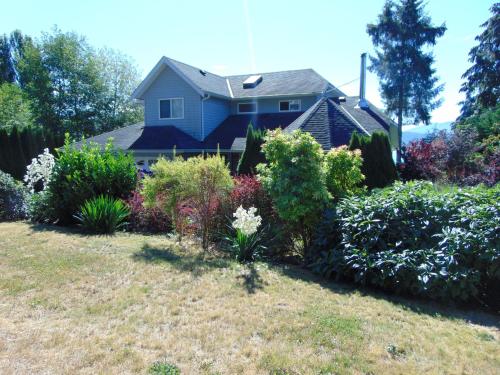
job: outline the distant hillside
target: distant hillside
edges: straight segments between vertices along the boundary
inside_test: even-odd
[[[426,126],[425,125],[417,126],[403,126],[403,130],[402,139],[403,143],[407,143],[413,140],[425,138],[429,134],[435,131],[440,131],[442,130],[451,131],[451,126],[452,122],[443,122],[441,123],[433,123]]]

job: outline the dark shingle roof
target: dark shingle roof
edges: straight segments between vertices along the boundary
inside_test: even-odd
[[[257,73],[251,75],[262,75],[262,81],[255,88],[243,88],[243,83],[251,74],[230,76],[226,77],[229,81],[234,98],[247,98],[263,96],[295,95],[302,94],[321,93],[332,88],[331,95],[336,96],[343,96],[342,92],[335,88],[324,78],[312,69],[305,69],[301,70],[295,70],[265,73]]]
[[[179,149],[198,149],[202,148],[201,142],[192,137],[186,133],[173,126],[146,126],[140,135],[129,148],[129,150],[163,150],[176,148]]]
[[[388,132],[390,127],[389,123],[382,118],[371,105],[369,109],[362,109],[357,106],[357,98],[351,97],[342,102],[328,98],[322,98],[305,112],[285,129],[284,132],[289,132],[299,129],[311,133],[318,142],[322,145],[323,149],[328,150],[333,147],[337,147],[341,145],[348,144],[351,136],[354,131],[366,134],[371,134],[376,131],[381,131]]]
[[[230,97],[230,93],[228,87],[227,82],[225,78],[215,74],[203,70],[204,74],[201,73],[201,69],[172,59],[170,58],[166,58],[177,68],[189,79],[197,86],[203,91],[226,97]]]
[[[274,129],[280,127],[284,128],[286,127],[301,115],[301,112],[290,112],[286,113],[275,113],[239,115],[232,115],[227,118],[211,133],[209,134],[204,143],[204,149],[216,149],[218,144],[220,149],[231,149],[236,138],[245,138],[248,126],[251,122],[254,129]],[[238,142],[233,146],[238,148]]]
[[[162,71],[165,66],[169,66],[192,85],[200,94],[206,93],[227,98],[237,99],[272,96],[291,96],[309,94],[318,94],[326,92],[333,96],[343,96],[343,93],[312,69],[293,70],[265,73],[246,74],[223,77],[167,57],[162,57],[156,65],[136,89],[132,95],[133,98],[142,99],[145,91]],[[243,82],[252,75],[262,75],[262,81],[254,87],[243,89]]]
[[[138,123],[131,125],[127,126],[89,138],[85,140],[88,143],[93,142],[104,146],[111,137],[113,140],[113,144],[116,148],[120,149],[125,150],[129,149],[132,144],[139,138],[142,132],[144,127],[144,123]],[[82,146],[82,141],[74,143],[74,146],[78,148]]]

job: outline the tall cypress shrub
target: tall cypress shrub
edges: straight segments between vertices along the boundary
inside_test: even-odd
[[[247,129],[246,144],[246,148],[242,155],[238,164],[237,171],[238,175],[252,175],[256,174],[256,166],[260,163],[266,162],[264,154],[261,149],[261,147],[264,142],[264,138],[265,132],[260,129],[254,129],[251,123],[250,123]]]
[[[24,154],[23,147],[20,135],[17,127],[15,125],[11,131],[10,136],[11,156],[10,154],[11,165],[11,169],[10,173],[15,179],[20,180],[23,178],[25,171],[26,164],[26,160]]]
[[[351,150],[357,149],[361,150],[363,159],[362,172],[365,176],[365,185],[370,189],[377,188],[381,188],[391,184],[397,179],[397,171],[392,157],[392,153],[389,140],[386,134],[379,132],[374,132],[371,136],[367,136],[354,132],[351,137],[349,148]]]

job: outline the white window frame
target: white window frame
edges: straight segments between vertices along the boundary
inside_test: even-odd
[[[258,113],[258,104],[255,100],[255,102],[241,102],[237,103],[237,113],[240,114],[253,114]],[[239,110],[241,104],[255,104],[255,111],[253,112],[240,112],[240,108]]]
[[[184,98],[182,97],[173,97],[171,98],[162,98],[158,99],[158,118],[161,120],[169,120],[180,119],[184,119],[184,114],[185,110],[184,103]],[[182,117],[161,117],[161,111],[160,107],[161,101],[166,101],[164,100],[169,100],[170,102],[170,113],[172,116],[172,100],[182,100]]]
[[[280,112],[300,112],[301,110],[301,99],[290,99],[286,100],[280,100],[278,106],[279,113]],[[281,103],[284,102],[293,102],[293,101],[297,102],[299,107],[297,110],[281,110]],[[290,105],[289,103],[289,107],[290,109]]]

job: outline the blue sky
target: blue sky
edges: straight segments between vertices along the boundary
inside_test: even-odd
[[[359,81],[343,85],[359,77],[359,56],[363,51],[372,52],[371,42],[366,32],[366,24],[375,20],[383,5],[384,0],[271,0],[219,0],[201,1],[183,0],[169,1],[87,0],[83,1],[55,0],[33,1],[17,0],[3,3],[0,15],[0,33],[7,33],[17,28],[30,35],[37,37],[57,24],[64,31],[75,31],[86,36],[91,44],[97,47],[106,46],[120,50],[133,58],[144,76],[163,55],[224,75],[294,69],[311,67],[349,95],[358,95]],[[433,122],[453,121],[459,113],[461,75],[468,68],[467,53],[475,43],[474,38],[480,31],[479,25],[489,17],[489,9],[495,0],[429,0],[426,9],[436,25],[445,22],[448,30],[438,42],[435,51],[437,72],[445,86],[443,106],[433,112]],[[368,72],[366,97],[377,105],[382,105],[378,91],[377,77]]]

